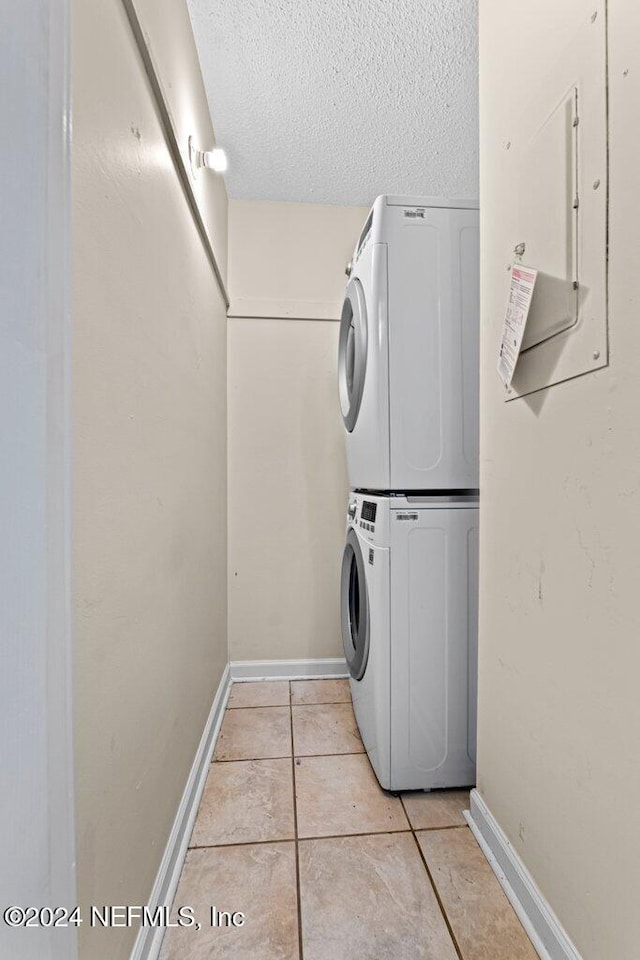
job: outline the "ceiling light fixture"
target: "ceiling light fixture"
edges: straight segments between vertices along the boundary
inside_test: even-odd
[[[228,168],[228,161],[225,151],[221,148],[217,147],[208,151],[203,151],[194,146],[193,137],[190,136],[188,142],[190,163],[194,177],[198,174],[199,170],[203,168],[210,169],[219,174],[224,173]]]

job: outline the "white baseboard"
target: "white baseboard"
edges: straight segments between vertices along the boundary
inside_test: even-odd
[[[475,788],[470,794],[470,811],[465,811],[465,816],[474,835],[540,957],[544,960],[581,960],[580,955],[508,839],[478,792]]]
[[[346,660],[342,658],[327,658],[321,659],[246,661],[236,661],[230,663],[230,674],[233,681],[313,679],[326,679],[343,678],[349,676]]]
[[[148,903],[153,912],[158,905],[171,906],[177,888],[188,846],[223,717],[231,685],[230,669],[227,665],[220,681],[171,831]],[[141,927],[129,960],[157,960],[160,950],[165,929],[157,927]]]

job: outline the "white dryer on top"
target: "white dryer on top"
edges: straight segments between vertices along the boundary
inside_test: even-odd
[[[479,253],[478,210],[475,201],[381,196],[376,199],[354,252],[341,319],[339,350],[339,393],[347,440],[347,462],[351,489],[372,490],[461,490],[478,488],[478,423]]]

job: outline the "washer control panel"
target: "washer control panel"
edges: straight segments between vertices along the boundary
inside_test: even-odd
[[[347,525],[355,528],[358,534],[374,546],[388,546],[389,528],[389,499],[375,494],[354,491],[349,495]]]
[[[357,529],[358,533],[373,544],[378,544],[382,535],[384,539],[384,532],[387,528],[385,521],[385,512],[377,498],[366,494],[356,493],[349,502],[347,523]]]
[[[359,526],[366,531],[371,533],[375,532],[375,525],[377,509],[377,504],[373,501],[364,499],[361,503],[360,516],[358,522]]]

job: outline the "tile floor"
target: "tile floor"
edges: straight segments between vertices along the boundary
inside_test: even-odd
[[[467,791],[443,791],[392,796],[379,788],[359,738],[347,680],[244,682],[233,685],[174,904],[193,907],[202,929],[170,928],[165,937],[160,960],[378,960],[536,960],[537,955],[461,815],[468,804]],[[243,926],[210,925],[211,907],[223,912],[241,911],[245,917]]]

